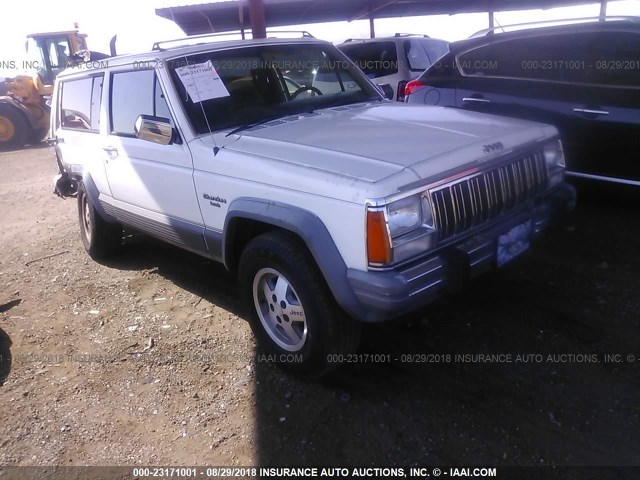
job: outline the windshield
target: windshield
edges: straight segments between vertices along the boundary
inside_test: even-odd
[[[173,80],[184,107],[197,133],[201,134],[245,125],[291,115],[311,112],[318,109],[345,105],[382,98],[376,88],[331,45],[298,44],[250,47],[192,55],[174,60],[169,64]]]

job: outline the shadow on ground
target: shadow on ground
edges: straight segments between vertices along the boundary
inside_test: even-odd
[[[640,465],[640,445],[627,439],[637,437],[640,421],[638,359],[627,361],[627,355],[638,354],[640,265],[636,244],[640,233],[637,211],[590,205],[577,211],[565,228],[549,233],[526,257],[478,281],[463,292],[424,309],[406,322],[369,327],[355,361],[322,383],[307,383],[283,375],[266,365],[258,365],[257,422],[260,465]]]
[[[12,308],[20,304],[23,301],[20,299],[15,299],[4,304],[0,305],[0,313],[3,313],[8,311]]]
[[[640,232],[637,211],[589,202],[575,213],[565,228],[547,234],[525,257],[469,286],[463,293],[443,300],[400,322],[367,327],[359,354],[352,363],[322,381],[304,381],[281,372],[270,363],[256,363],[255,408],[257,461],[261,466],[348,465],[482,465],[640,465],[640,443],[631,441],[640,429],[638,361],[628,355],[638,354],[640,260],[636,249]],[[108,264],[113,267],[132,270],[152,268],[181,287],[239,315],[243,315],[232,277],[216,264],[150,240],[133,239],[125,253]]]
[[[11,370],[11,365],[12,361],[11,352],[10,347],[11,349],[12,344],[11,340],[8,334],[2,329],[0,329],[0,386],[2,386],[8,377]]]
[[[240,304],[236,290],[236,279],[225,269],[223,265],[140,234],[130,232],[126,232],[122,252],[107,260],[101,262],[105,265],[116,269],[137,271],[150,269],[182,288],[219,306],[239,316],[243,316],[244,312]]]

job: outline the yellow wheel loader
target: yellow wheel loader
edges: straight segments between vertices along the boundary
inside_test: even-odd
[[[33,72],[29,75],[18,75],[12,78],[0,78],[0,149],[11,149],[20,148],[27,144],[38,144],[48,135],[50,110],[46,102],[52,92],[54,80],[58,73],[64,69],[91,60],[100,60],[108,57],[107,55],[87,51],[86,35],[73,30],[68,31],[32,34],[27,36],[27,60],[16,66],[23,70]]]

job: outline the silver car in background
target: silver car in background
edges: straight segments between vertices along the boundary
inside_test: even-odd
[[[350,39],[337,46],[344,53],[377,85],[389,84],[394,90],[393,100],[404,101],[404,93],[406,84],[420,75],[441,57],[449,52],[449,43],[443,40],[431,38],[425,35],[417,35],[396,33],[394,37],[384,37],[368,39]]]

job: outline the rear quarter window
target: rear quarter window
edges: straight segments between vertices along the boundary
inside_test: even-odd
[[[93,132],[98,132],[100,125],[100,112],[102,92],[103,74],[82,79],[63,81],[61,85],[61,103],[60,124],[63,129],[83,130]]]

